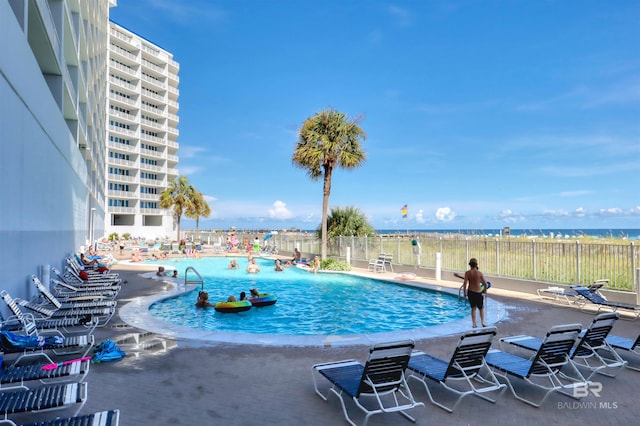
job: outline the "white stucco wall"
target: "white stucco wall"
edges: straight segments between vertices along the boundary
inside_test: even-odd
[[[2,287],[15,297],[27,298],[33,295],[35,288],[29,278],[31,274],[39,274],[40,265],[47,264],[60,267],[65,256],[85,243],[89,236],[89,220],[91,208],[96,206],[95,221],[95,237],[102,236],[104,228],[104,213],[99,204],[92,199],[86,165],[50,92],[23,33],[8,3],[1,0],[0,5],[0,175],[2,182],[0,189],[0,272],[2,276]],[[3,314],[8,314],[4,304],[0,303]]]

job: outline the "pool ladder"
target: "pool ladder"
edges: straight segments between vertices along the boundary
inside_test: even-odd
[[[185,273],[185,277],[184,284],[185,286],[190,284],[202,286],[201,287],[202,290],[204,288],[204,284],[203,279],[199,273],[198,273],[194,267],[190,266],[186,268]],[[197,276],[192,278],[190,276],[189,272],[191,272]]]

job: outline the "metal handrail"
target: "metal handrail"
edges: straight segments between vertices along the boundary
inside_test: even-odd
[[[191,284],[200,285],[202,290],[204,289],[204,281],[201,275],[197,272],[195,268],[191,266],[190,266],[186,268],[185,273],[184,285],[187,286],[185,285]],[[193,272],[197,277],[198,278],[189,279],[189,272]]]

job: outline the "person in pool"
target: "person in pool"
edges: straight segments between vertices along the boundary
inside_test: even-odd
[[[247,301],[248,299],[246,294],[243,290],[240,294],[240,301]]]
[[[195,305],[197,307],[213,307],[214,305],[208,301],[208,293],[204,291],[200,291],[198,294],[198,299]]]
[[[250,291],[250,295],[252,298],[259,297],[260,295],[257,289],[258,288],[252,288]]]
[[[284,271],[284,268],[281,263],[280,259],[276,259],[275,262],[274,270],[277,271]]]
[[[233,269],[237,269],[239,268],[239,264],[237,263],[236,259],[231,259],[228,266],[228,269],[233,270]]]
[[[250,263],[249,264],[246,269],[246,272],[251,273],[256,273],[260,272],[260,267],[256,264],[255,259],[256,258],[252,258]]]

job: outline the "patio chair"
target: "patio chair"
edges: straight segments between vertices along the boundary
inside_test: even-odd
[[[569,359],[578,365],[585,367],[591,371],[590,375],[585,379],[590,380],[596,373],[611,377],[615,377],[624,369],[627,364],[611,346],[606,339],[619,316],[617,312],[608,312],[597,315],[593,320],[588,328],[581,333],[577,344],[569,353]],[[506,343],[528,350],[537,351],[542,344],[542,340],[534,337],[523,335],[519,336],[507,337],[500,339],[501,344]]]
[[[49,385],[32,389],[8,390],[0,392],[0,411],[4,416],[3,423],[12,424],[16,424],[7,418],[11,414],[34,412],[41,412],[55,410],[66,409],[73,405],[78,405],[74,414],[75,416],[81,410],[87,399],[87,382]]]
[[[409,340],[395,342],[374,344],[370,349],[368,359],[364,365],[354,359],[317,364],[312,367],[312,374],[315,391],[325,402],[331,392],[339,398],[345,418],[350,425],[355,426],[354,422],[349,416],[345,402],[346,397],[351,399],[356,406],[366,414],[363,425],[367,425],[369,418],[373,415],[383,413],[398,412],[413,422],[415,418],[408,414],[407,410],[417,407],[424,407],[423,403],[415,401],[405,377],[405,371],[415,343]],[[318,379],[321,375],[330,382],[331,386],[325,395],[318,386]]]
[[[64,303],[52,294],[40,281],[37,276],[33,275],[31,277],[32,282],[34,283],[40,294],[49,305],[53,305],[56,309],[71,310],[100,307],[115,307],[117,303],[115,300],[99,300],[91,299],[92,296],[87,296],[80,299],[76,298],[72,301],[67,301]],[[80,301],[82,300],[88,300],[86,301]]]
[[[52,266],[52,270],[58,278],[56,285],[63,283],[68,286],[72,286],[76,291],[115,291],[119,292],[122,286],[118,283],[113,282],[101,283],[102,282],[94,283],[86,282],[79,278],[75,278],[68,270],[66,275],[62,273],[56,268]]]
[[[20,426],[74,426],[78,425],[97,426],[119,426],[120,410],[111,410],[109,411],[105,411],[82,415],[77,415],[72,417],[62,418],[58,418],[47,421],[40,421],[36,423],[23,424]]]
[[[33,335],[39,330],[62,329],[67,334],[78,333],[77,329],[81,329],[83,333],[91,334],[99,323],[99,319],[93,317],[89,320],[80,317],[62,318],[55,319],[48,317],[36,316],[30,313],[24,313],[20,308],[15,300],[3,289],[0,293],[0,295],[5,303],[12,313],[12,316],[6,319],[2,318],[2,329],[11,331],[22,330],[28,335]]]
[[[116,312],[116,306],[106,307],[80,308],[76,309],[64,309],[52,308],[21,299],[15,298],[15,302],[20,306],[41,315],[40,318],[53,319],[75,319],[79,325],[84,321],[90,322],[95,321],[99,322],[96,326],[102,327],[107,324]]]
[[[630,353],[635,355],[640,356],[640,333],[636,339],[631,339],[619,336],[613,335],[609,335],[606,337],[606,341],[610,346],[614,348],[619,355],[626,355]],[[638,371],[640,371],[640,365],[631,363],[627,360],[626,368]]]
[[[384,253],[380,253],[378,257],[375,259],[370,259],[369,262],[368,267],[368,271],[377,272],[386,272],[385,261],[385,255]]]
[[[579,295],[577,292],[560,287],[555,286],[551,286],[544,289],[536,289],[537,293],[540,299],[550,300],[556,302],[568,305],[574,305],[578,303],[579,299]]]
[[[480,329],[469,331],[462,335],[449,361],[445,361],[420,351],[413,351],[407,368],[412,371],[409,377],[422,382],[432,403],[450,413],[454,411],[465,396],[474,395],[495,404],[496,399],[491,398],[485,393],[496,392],[499,397],[506,389],[506,385],[499,382],[493,372],[485,362],[485,356],[490,348],[493,338],[496,334],[496,327],[488,327]],[[427,379],[458,396],[456,400],[450,407],[440,402],[436,401],[429,387]],[[453,382],[464,384],[452,386]]]
[[[394,272],[392,263],[393,255],[391,254],[385,254],[384,257],[384,263],[385,271],[387,267],[392,271],[390,272]]]
[[[64,336],[60,333],[26,335],[13,333],[9,331],[4,330],[0,332],[0,349],[5,355],[10,354],[19,354],[16,359],[8,362],[8,365],[12,364],[18,365],[23,358],[41,357],[45,359],[50,363],[57,363],[50,356],[51,353],[57,356],[65,356],[75,354],[80,354],[80,358],[86,356],[91,350],[95,343],[93,335],[71,336]],[[3,363],[8,361],[5,356]]]
[[[557,392],[575,398],[567,389],[572,389],[578,386],[587,386],[589,382],[584,378],[580,372],[569,359],[569,352],[576,342],[581,330],[581,324],[553,326],[547,333],[540,347],[533,356],[525,358],[506,352],[498,350],[490,350],[485,357],[486,362],[494,369],[495,374],[505,379],[508,386],[515,398],[535,407],[540,407],[552,392]],[[513,385],[511,377],[522,380],[530,386],[543,392],[542,398],[536,401],[518,393]],[[568,376],[567,371],[560,375],[560,370],[566,366],[573,369],[573,377]]]
[[[85,271],[75,268],[73,264],[67,258],[67,265],[64,270],[66,270],[65,277],[71,279],[72,281],[87,285],[97,285],[120,284],[121,280],[118,275],[102,274],[97,273],[93,274],[88,274],[83,280],[81,273]]]
[[[0,369],[0,391],[13,388],[17,388],[28,389],[34,386],[27,386],[33,383],[49,384],[67,382],[81,382],[89,372],[90,364],[90,360],[86,360],[70,361],[59,363],[56,368],[46,369],[47,364],[39,364],[13,365]]]
[[[604,308],[608,308],[615,312],[620,310],[625,311],[629,311],[634,317],[636,320],[640,315],[640,306],[616,302],[609,301],[597,292],[581,285],[572,285],[571,288],[577,292],[582,297],[593,305],[597,305],[597,313]],[[587,303],[583,306],[583,310],[585,310]]]
[[[102,289],[84,289],[66,283],[57,279],[52,278],[51,281],[52,286],[50,289],[55,296],[59,299],[72,301],[77,298],[92,297],[99,299],[114,300],[117,296],[121,286],[109,286]]]

